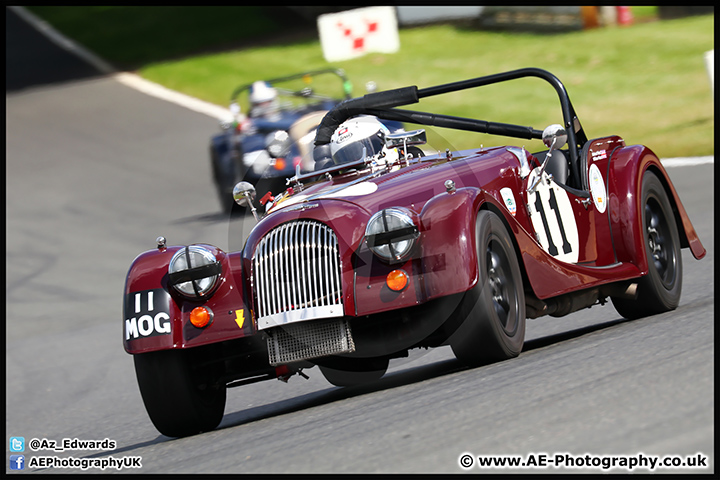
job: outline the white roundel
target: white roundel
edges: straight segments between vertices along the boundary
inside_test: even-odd
[[[607,207],[607,198],[605,184],[599,169],[596,164],[592,164],[589,169],[589,181],[590,189],[594,204],[599,213],[604,213]]]
[[[528,207],[536,237],[543,249],[558,260],[569,263],[577,263],[579,255],[579,237],[575,218],[571,202],[567,192],[550,179],[547,173],[543,172],[543,178],[533,193],[528,193]],[[540,169],[536,168],[528,177],[528,186],[532,184]]]

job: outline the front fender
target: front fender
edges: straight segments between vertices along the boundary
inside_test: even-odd
[[[472,187],[458,188],[454,193],[442,193],[430,199],[424,206],[418,216],[420,236],[417,245],[417,249],[411,258],[401,263],[391,264],[378,260],[362,241],[355,252],[353,284],[355,316],[367,315],[419,305],[434,299],[466,291],[474,285],[478,278],[475,244],[475,221],[477,210],[485,195],[480,189]],[[401,269],[409,275],[407,288],[399,292],[391,291],[385,283],[387,275],[394,269]]]
[[[475,187],[463,187],[451,193],[443,193],[435,196],[426,203],[420,214],[422,239],[421,248],[421,258],[426,300],[455,293],[465,292],[478,281],[478,273],[475,243],[475,219],[481,203],[487,200],[482,190]]]
[[[124,291],[123,316],[123,346],[128,353],[134,354],[160,350],[188,348],[251,335],[257,332],[252,313],[243,301],[242,274],[241,258],[237,255],[229,255],[210,245],[203,245],[212,250],[222,267],[221,281],[216,291],[208,298],[200,300],[189,300],[179,295],[168,284],[168,266],[171,258],[183,246],[175,246],[144,252],[134,260],[127,274]],[[194,326],[189,322],[191,309],[202,305],[210,308],[214,315],[212,323],[203,329]]]

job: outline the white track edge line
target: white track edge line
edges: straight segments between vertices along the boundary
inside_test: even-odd
[[[714,164],[714,155],[712,156],[688,157],[684,157],[661,159],[661,162],[665,168],[669,168],[687,166],[693,166],[709,164]]]
[[[205,114],[219,120],[228,120],[232,119],[232,115],[229,109],[193,97],[167,88],[158,84],[144,79],[135,74],[125,72],[121,72],[113,75],[116,80],[125,85],[147,94],[176,104],[197,112]]]
[[[127,72],[119,72],[111,65],[90,51],[66,37],[56,30],[49,24],[35,15],[25,8],[20,6],[7,6],[14,12],[40,33],[46,36],[51,42],[68,51],[75,54],[95,67],[103,74],[112,74],[114,78],[129,87],[147,94],[176,104],[197,112],[205,114],[219,120],[228,120],[232,118],[232,114],[228,109],[172,90],[144,79],[135,74]]]

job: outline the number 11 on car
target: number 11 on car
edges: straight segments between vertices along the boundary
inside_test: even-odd
[[[570,200],[566,191],[559,186],[543,172],[543,178],[534,191],[528,193],[528,210],[538,241],[545,251],[560,261],[574,263],[578,262],[579,245],[577,225]],[[532,172],[528,178],[528,184],[532,184],[537,171]]]

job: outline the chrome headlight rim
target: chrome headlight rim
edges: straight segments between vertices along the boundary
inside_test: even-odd
[[[215,291],[219,285],[222,274],[222,267],[215,254],[205,246],[197,245],[190,245],[182,248],[175,253],[168,264],[168,283],[177,293],[189,299],[202,299],[210,297]]]
[[[412,255],[416,240],[420,236],[414,213],[405,207],[390,207],[379,211],[370,217],[366,227],[365,240],[368,247],[377,257],[389,263],[396,263],[404,261]]]

